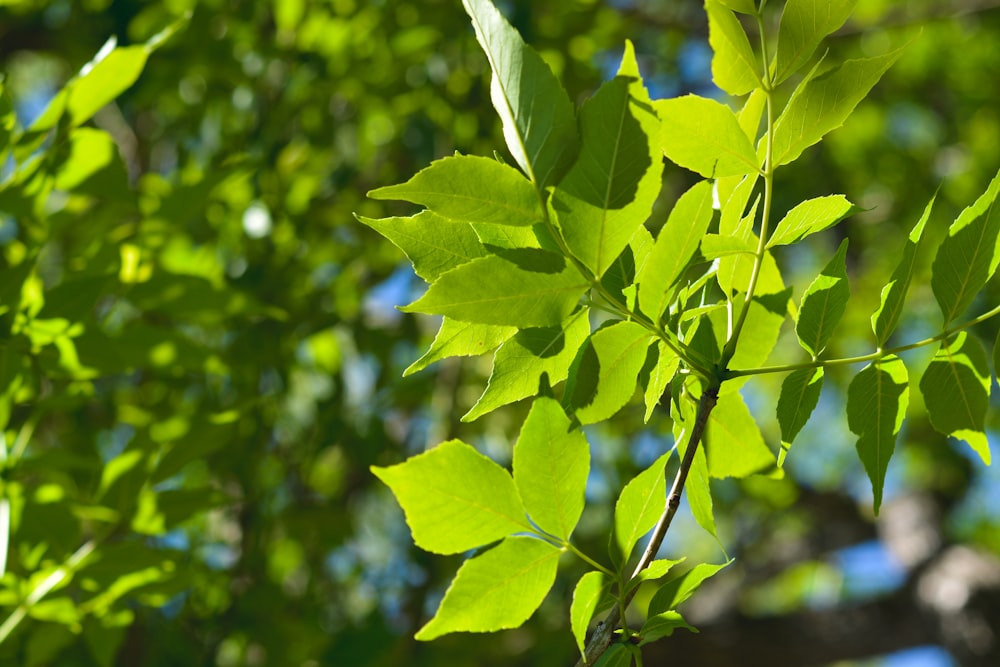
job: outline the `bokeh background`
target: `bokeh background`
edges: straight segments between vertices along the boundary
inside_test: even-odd
[[[569,590],[581,570],[569,559],[542,609],[523,628],[492,635],[455,635],[424,645],[411,636],[431,616],[461,558],[431,556],[413,548],[400,509],[367,468],[395,463],[446,438],[461,437],[504,464],[527,406],[515,405],[467,425],[458,421],[485,388],[490,359],[450,359],[404,379],[401,372],[430,344],[437,322],[396,311],[424,289],[398,250],[354,219],[411,212],[363,197],[368,189],[404,180],[432,160],[458,151],[486,155],[506,150],[489,99],[489,71],[458,0],[3,0],[0,4],[0,61],[5,99],[24,128],[112,35],[123,45],[139,43],[189,11],[188,24],[153,54],[137,82],[87,124],[113,137],[118,155],[90,181],[39,193],[22,184],[0,189],[0,294],[33,256],[47,316],[82,325],[67,335],[80,363],[67,362],[66,343],[21,347],[5,324],[3,389],[11,465],[5,467],[4,492],[15,510],[0,615],[12,614],[30,586],[98,534],[93,560],[51,598],[68,603],[31,613],[0,646],[0,663],[15,665],[248,665],[337,666],[571,664],[575,650],[567,625]],[[916,391],[890,470],[881,517],[871,516],[871,491],[843,416],[844,390],[856,368],[833,373],[816,413],[790,453],[785,478],[717,482],[713,488],[721,545],[682,514],[662,553],[691,561],[737,561],[687,604],[686,616],[702,634],[679,633],[648,650],[646,664],[975,666],[1000,665],[1000,476],[965,447],[932,431]],[[931,336],[941,326],[928,282],[931,252],[961,208],[975,200],[1000,166],[1000,4],[994,0],[860,0],[855,16],[826,43],[834,58],[873,55],[907,42],[906,53],[843,127],[778,175],[777,211],[814,196],[841,192],[868,210],[778,258],[798,296],[845,236],[850,236],[851,302],[832,354],[870,352],[869,320],[908,231],[934,192],[939,194],[898,342]],[[581,102],[617,69],[626,37],[634,42],[643,74],[654,98],[694,93],[724,99],[712,83],[705,11],[695,0],[506,0],[497,4]],[[595,468],[588,486],[588,509],[575,537],[587,552],[604,553],[613,499],[624,482],[671,444],[669,424],[628,408],[613,421],[588,430]],[[780,440],[773,415],[780,378],[765,378],[743,389],[774,448]],[[661,224],[676,196],[694,182],[692,173],[669,167],[651,225]],[[45,150],[53,179],[66,167],[58,137]],[[797,359],[798,345],[786,335],[773,359]],[[1000,301],[996,280],[974,305],[981,310]],[[992,320],[974,330],[991,346],[1000,324]],[[989,418],[991,445],[1000,443],[997,400]],[[101,591],[115,591],[104,605],[89,602]],[[933,351],[910,352],[916,365]],[[2,176],[15,173],[9,155]]]

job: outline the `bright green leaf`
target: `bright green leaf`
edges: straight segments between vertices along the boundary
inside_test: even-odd
[[[779,26],[774,85],[779,84],[806,63],[824,38],[841,27],[853,11],[858,0],[788,0],[783,10]]]
[[[760,85],[759,74],[760,67],[751,47],[746,34],[733,12],[717,0],[704,0],[709,22],[709,42],[714,53],[712,61],[713,80],[719,88],[732,95],[743,95]]]
[[[589,446],[583,432],[573,427],[556,400],[543,397],[536,399],[525,421],[513,451],[513,478],[529,517],[543,531],[567,540],[578,522],[584,508],[584,495],[590,467]]]
[[[444,554],[458,553],[490,543],[514,533],[531,530],[523,505],[510,474],[491,460],[463,442],[451,440],[392,467],[371,467],[372,472],[391,489],[403,509],[415,543],[427,551]]]
[[[760,131],[762,117],[766,108],[767,94],[761,89],[757,88],[752,91],[738,114],[738,120],[740,127],[751,143],[756,144]],[[756,177],[757,172],[756,170],[753,172]]]
[[[590,333],[587,309],[581,309],[572,315],[559,327],[531,328],[522,329],[496,352],[488,385],[482,396],[462,419],[468,423],[497,408],[538,393],[541,376],[546,373],[550,385],[554,385],[566,379],[571,365],[578,351]]]
[[[581,148],[578,158],[555,192],[552,200],[567,247],[598,276],[602,276],[626,246],[636,230],[649,215],[662,185],[663,163],[656,145],[660,123],[649,107],[649,99],[643,88],[624,76],[619,76],[605,84],[580,109]]]
[[[488,0],[462,0],[471,19],[478,40],[489,61],[492,72],[491,98],[503,125],[505,139],[511,154],[538,189],[557,183],[572,164],[576,156],[579,142],[573,104],[547,65]]]
[[[911,232],[904,247],[900,261],[893,273],[889,283],[882,289],[880,305],[871,318],[872,328],[880,348],[884,346],[895,329],[901,315],[906,294],[912,277],[916,254],[925,227],[934,203],[934,196],[924,209],[923,214]]]
[[[651,530],[664,510],[666,503],[665,467],[672,451],[668,451],[656,460],[649,467],[634,478],[623,489],[616,503],[614,519],[615,531],[615,540],[624,561],[628,560],[633,548],[640,538]]]
[[[457,221],[518,226],[530,226],[545,219],[535,187],[516,170],[493,159],[475,156],[456,155],[435,161],[416,174],[406,183],[379,188],[368,193],[369,198],[384,200],[403,200],[426,206],[430,210],[446,218]]]
[[[529,537],[511,536],[492,549],[468,560],[462,565],[446,593],[436,614],[414,637],[419,640],[428,641],[452,632],[488,632],[520,626],[533,614],[553,585],[561,551],[545,541]]]
[[[724,236],[717,234],[706,234],[702,239],[700,248],[702,256],[707,260],[714,259],[730,255],[740,254],[755,255],[757,243],[754,239],[740,236]]]
[[[738,392],[720,394],[717,404],[710,415],[705,435],[705,444],[709,474],[712,478],[743,477],[769,471],[774,468],[776,461],[774,455],[767,446],[755,421]]]
[[[780,245],[787,245],[796,243],[808,236],[833,226],[847,216],[859,210],[842,195],[832,195],[807,200],[794,207],[778,224],[767,244],[768,248]]]
[[[754,0],[719,0],[719,2],[734,11],[752,15],[756,14],[756,8],[754,4]]]
[[[626,587],[626,591],[630,591],[644,582],[649,581],[654,581],[667,575],[672,567],[684,561],[684,557],[676,560],[664,559],[658,559],[651,561],[647,567],[642,570],[631,579]]]
[[[422,297],[401,310],[441,315],[464,321],[522,327],[545,327],[558,325],[568,317],[590,284],[569,264],[554,272],[542,272],[523,269],[511,262],[498,256],[489,256],[471,261],[441,275]]]
[[[449,357],[460,356],[477,356],[492,351],[517,333],[517,329],[513,327],[469,323],[443,318],[438,332],[431,346],[426,353],[408,367],[403,373],[404,377],[421,370],[436,362]]]
[[[906,413],[909,398],[908,375],[903,362],[896,356],[890,355],[865,367],[852,381],[848,389],[847,404],[848,425],[851,431],[859,436],[856,446],[860,458],[872,483],[874,499],[874,510],[877,515],[882,499],[882,493],[887,467],[894,450],[895,442]]]
[[[772,282],[766,285],[759,282],[757,292],[750,304],[748,312],[734,353],[728,364],[730,368],[744,369],[759,367],[765,363],[777,343],[781,329],[786,317],[792,290],[791,286],[777,293],[769,292],[779,285]],[[741,307],[743,296],[734,298],[734,305]],[[779,275],[775,280],[781,280]]]
[[[939,246],[932,267],[931,287],[943,314],[946,325],[964,312],[995,271],[999,257],[997,247],[1000,234],[1000,206],[995,205],[1000,190],[1000,171],[973,205],[965,208],[949,229],[948,235]]]
[[[685,486],[685,490],[692,514],[699,526],[714,537],[717,537],[707,460],[704,445],[695,452],[694,459]]]
[[[577,402],[578,396],[573,396],[576,416],[582,424],[596,423],[609,418],[621,409],[631,398],[635,392],[638,375],[643,366],[651,338],[650,332],[634,322],[622,321],[597,331],[592,335],[589,343],[594,353],[592,359],[597,365],[596,369],[589,365],[581,369],[581,372],[596,373],[597,380],[596,389],[592,396]]]
[[[703,180],[684,193],[676,203],[667,221],[660,231],[648,258],[637,276],[639,305],[644,313],[654,321],[658,322],[669,303],[669,290],[677,281],[696,252],[712,218],[712,184]]]
[[[774,131],[773,152],[773,162],[776,166],[790,163],[799,157],[804,150],[821,140],[827,133],[841,126],[848,116],[901,54],[901,49],[877,57],[846,61],[837,67],[803,83],[795,93],[776,123]],[[763,141],[758,150],[763,151]]]
[[[411,262],[417,275],[429,282],[434,282],[443,273],[487,254],[469,224],[453,222],[430,211],[424,211],[412,217],[393,217],[381,219],[374,219],[358,216],[358,220],[384,236],[404,252]]]
[[[677,354],[662,340],[656,345],[656,362],[651,372],[644,392],[645,406],[644,422],[648,422],[655,408],[659,403],[667,387],[674,376],[679,366],[680,360]]]
[[[832,259],[805,291],[803,295],[795,330],[799,341],[803,348],[815,358],[821,354],[845,311],[850,295],[850,290],[846,273],[846,253],[849,239],[845,238]]]
[[[701,585],[704,581],[713,576],[730,563],[718,564],[701,564],[682,574],[669,580],[659,588],[650,601],[648,613],[650,617],[669,611],[674,610],[691,596]]]
[[[666,637],[672,635],[674,630],[681,628],[697,633],[697,629],[687,623],[678,611],[666,611],[649,617],[643,625],[639,632],[641,638],[639,646],[642,646]]]
[[[781,431],[782,445],[778,460],[779,467],[783,465],[784,460],[796,436],[808,420],[816,406],[823,386],[824,372],[823,367],[801,369],[791,372],[783,381],[777,404],[777,417]]]
[[[988,466],[991,459],[988,440],[984,431],[992,380],[987,355],[978,339],[962,331],[944,341],[920,380],[920,387],[931,423],[938,432],[966,441]]]
[[[592,571],[583,575],[577,583],[574,589],[570,611],[571,629],[581,655],[585,656],[585,643],[587,630],[605,588],[604,575],[600,572]]]
[[[676,164],[696,172],[707,178],[741,175],[757,171],[759,166],[754,148],[740,125],[736,116],[728,106],[717,101],[693,95],[661,100],[653,103],[663,123],[659,142],[665,155]]]

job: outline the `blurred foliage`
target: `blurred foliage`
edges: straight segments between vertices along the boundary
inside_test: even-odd
[[[567,664],[574,650],[568,633],[549,634],[565,624],[563,599],[550,600],[525,628],[496,636],[457,636],[421,646],[410,638],[435,607],[457,562],[413,551],[400,512],[367,466],[393,463],[447,436],[462,437],[503,462],[513,439],[508,411],[465,425],[457,421],[481,393],[489,368],[449,361],[402,380],[401,373],[428,343],[434,324],[394,311],[420,288],[396,249],[353,219],[353,211],[374,217],[401,212],[362,196],[374,186],[401,181],[433,159],[460,150],[484,155],[503,145],[490,105],[487,71],[459,3],[451,0],[156,0],[0,1],[0,421],[5,441],[1,502],[11,521],[0,605],[9,635],[0,646],[0,663],[21,666]],[[841,191],[871,210],[849,223],[853,294],[844,328],[864,332],[898,245],[937,186],[942,222],[979,193],[1000,159],[1000,92],[993,79],[1000,56],[1000,12],[972,2],[862,0],[857,15],[833,41],[839,56],[880,50],[884,43],[912,40],[903,58],[848,123],[779,183],[791,200]],[[545,2],[511,0],[500,5],[573,93],[588,94],[617,66],[625,37],[632,38],[654,96],[712,92],[701,3],[662,0]],[[789,466],[796,481],[748,481],[718,488],[720,528],[748,579],[745,606],[764,614],[801,604],[818,578],[835,590],[834,563],[820,550],[777,582],[781,596],[753,586],[779,543],[797,543],[817,531],[803,492],[842,492],[866,504],[865,481],[841,417],[830,417],[805,431]],[[918,411],[897,454],[886,495],[928,487],[946,501],[951,535],[999,551],[995,493],[958,447],[943,446]],[[640,411],[626,411],[614,426],[593,432],[595,466],[580,538],[605,543],[610,499],[634,470],[654,459],[670,432],[642,431]],[[154,45],[135,83],[103,105],[114,84],[98,80],[96,108],[57,95],[113,35],[131,63],[146,42]],[[908,339],[936,326],[925,262],[903,335]],[[783,257],[800,285],[835,245]],[[676,536],[689,556],[718,549],[692,528]],[[691,182],[691,175],[668,169],[665,205]],[[564,598],[576,572],[566,572],[552,597]],[[160,44],[154,36],[175,21],[180,29]],[[776,396],[765,380],[753,391]]]

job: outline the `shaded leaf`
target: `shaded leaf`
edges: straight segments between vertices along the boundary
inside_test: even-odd
[[[642,646],[666,637],[672,635],[674,630],[681,628],[697,633],[697,629],[687,623],[679,613],[675,611],[666,611],[649,617],[643,625],[639,632],[641,639],[639,645]]]
[[[441,315],[464,321],[522,327],[539,327],[556,326],[570,314],[590,284],[569,264],[557,272],[547,273],[525,270],[498,256],[490,256],[474,260],[441,275],[422,297],[401,310]]]
[[[589,446],[583,432],[572,427],[558,402],[549,398],[537,398],[525,420],[513,451],[514,481],[529,517],[542,530],[565,540],[569,538],[579,519],[584,507],[584,494],[590,467],[590,455]]]
[[[788,451],[798,433],[808,420],[816,406],[823,386],[824,372],[823,367],[800,369],[792,372],[784,379],[777,404],[777,417],[781,431],[782,445],[777,465],[782,466]]]
[[[603,573],[595,571],[591,571],[584,574],[579,580],[574,588],[570,610],[571,629],[581,655],[585,657],[585,643],[587,630],[602,594],[606,588]]]
[[[651,530],[664,510],[666,502],[665,466],[672,452],[668,451],[626,485],[620,494],[616,503],[614,520],[615,530],[615,542],[624,561],[627,561],[635,545],[639,539]]]
[[[902,252],[901,258],[888,283],[881,291],[880,305],[871,318],[872,327],[879,348],[885,345],[898,323],[912,276],[917,249],[935,200],[936,196],[927,204],[921,217],[910,233]]]
[[[487,254],[474,231],[468,224],[453,222],[430,211],[424,211],[414,216],[374,219],[358,216],[358,220],[388,239],[404,252],[413,265],[415,273],[428,282],[434,282],[441,274]]]
[[[853,11],[858,0],[787,0],[780,19],[775,67],[774,85],[779,84],[806,63],[824,38],[841,27]]]
[[[644,363],[648,346],[651,340],[650,332],[634,322],[622,321],[594,332],[589,341],[594,353],[590,363],[580,368],[577,373],[596,373],[597,381],[594,393],[589,396],[579,394],[572,397],[576,417],[583,424],[597,423],[609,418],[625,406],[635,392],[638,375]]]
[[[531,537],[511,536],[492,549],[468,560],[462,565],[445,595],[435,616],[416,633],[415,639],[427,641],[452,632],[490,632],[502,629],[518,627],[526,621],[541,604],[554,582],[561,551],[548,543]]]
[[[539,189],[555,184],[567,171],[575,159],[579,144],[573,106],[564,90],[547,65],[488,0],[463,0],[463,4],[472,21],[478,41],[486,55],[493,73],[491,84],[491,99],[503,125],[504,135],[508,148],[516,161]]]
[[[633,664],[633,656],[625,645],[621,643],[615,642],[604,652],[595,664],[595,667],[631,667]]]
[[[920,388],[924,397],[929,419],[936,430],[943,434],[963,440],[989,465],[991,459],[988,440],[985,431],[985,419],[989,406],[990,391],[992,382],[987,354],[978,339],[962,331],[944,341],[920,380]]]
[[[852,381],[848,388],[847,403],[848,424],[851,431],[859,436],[856,446],[858,454],[872,483],[875,514],[879,510],[887,467],[894,450],[895,442],[905,416],[909,398],[908,375],[903,362],[896,356],[890,355],[865,367]]]
[[[371,468],[372,472],[391,489],[403,509],[415,543],[423,549],[440,554],[458,553],[490,543],[514,533],[531,530],[513,480],[508,472],[469,445],[457,440],[451,440],[395,466]]]
[[[749,92],[760,84],[758,71],[759,67],[745,32],[733,12],[717,0],[704,0],[709,22],[709,42],[713,51],[712,68],[713,79],[717,86],[731,95],[742,95]]]
[[[403,377],[419,371],[440,360],[455,356],[476,356],[492,351],[517,333],[516,327],[469,323],[443,318],[438,332],[428,351],[404,370]]]
[[[493,159],[476,156],[455,155],[435,161],[420,171],[405,183],[378,188],[367,193],[370,198],[382,200],[403,200],[422,205],[441,216],[457,221],[519,226],[530,226],[545,219],[538,195],[533,185],[516,170]]]
[[[845,311],[850,295],[850,290],[846,273],[846,253],[849,239],[845,238],[832,259],[805,291],[803,295],[795,330],[799,341],[803,348],[815,358],[821,354]]]
[[[796,243],[808,236],[833,226],[847,216],[862,209],[857,208],[842,195],[832,195],[812,199],[802,202],[789,211],[779,223],[767,243],[768,248]]]
[[[759,167],[756,152],[734,113],[728,106],[717,101],[694,95],[655,101],[654,105],[662,121],[660,144],[664,153],[670,160],[707,178],[740,175],[758,171]]]

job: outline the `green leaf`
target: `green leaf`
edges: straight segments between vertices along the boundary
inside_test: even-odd
[[[666,637],[672,635],[674,630],[681,628],[697,633],[697,629],[687,623],[679,613],[675,611],[666,611],[649,617],[643,625],[639,632],[641,639],[639,645],[642,646]]]
[[[666,504],[665,466],[671,454],[670,450],[657,459],[654,463],[630,481],[623,489],[616,503],[614,519],[615,529],[615,540],[624,561],[628,560],[633,548],[640,538],[652,529],[663,512]]]
[[[670,382],[676,373],[679,366],[680,360],[677,354],[662,340],[657,343],[655,350],[656,356],[656,362],[651,372],[644,393],[645,405],[644,424],[648,422],[655,408],[659,403]]]
[[[525,511],[513,480],[508,472],[469,445],[457,440],[451,440],[397,465],[386,467],[371,467],[372,472],[391,489],[403,509],[415,543],[424,550],[442,554],[458,553],[490,543],[514,533],[532,530],[525,516]]]
[[[674,610],[691,596],[701,585],[704,581],[713,576],[727,566],[729,562],[720,565],[708,564],[701,564],[682,574],[669,580],[659,588],[650,601],[648,613],[650,617]]]
[[[573,311],[581,295],[589,288],[589,283],[572,265],[566,265],[559,270],[546,273],[524,269],[498,256],[489,256],[471,261],[441,275],[422,297],[401,310],[441,315],[464,321],[522,327],[545,327],[558,325]]]
[[[846,253],[849,239],[845,238],[832,259],[805,291],[803,295],[795,330],[799,341],[803,348],[815,358],[821,354],[843,314],[850,296],[850,290],[846,273]]]
[[[879,348],[883,347],[897,326],[903,307],[907,291],[912,277],[916,253],[936,197],[936,194],[926,206],[921,217],[910,233],[903,250],[901,258],[888,284],[882,289],[880,305],[871,318],[872,327]]]
[[[588,309],[584,308],[573,314],[560,327],[532,328],[522,329],[511,339],[504,343],[494,356],[493,368],[486,390],[474,406],[462,417],[462,421],[470,422],[497,408],[538,393],[540,379],[544,373],[552,386],[566,379],[571,365],[578,351],[590,333]]]
[[[577,583],[574,589],[570,611],[571,629],[581,655],[585,657],[585,647],[586,633],[599,601],[605,589],[603,572],[591,571],[583,575]]]
[[[767,95],[762,89],[757,88],[751,92],[738,115],[739,125],[752,144],[756,143],[760,132],[761,120],[766,107]]]
[[[824,372],[822,367],[801,369],[791,372],[783,381],[777,405],[777,417],[781,431],[782,445],[778,460],[779,467],[783,465],[786,455],[798,433],[808,420],[816,406],[823,386]]]
[[[778,224],[773,234],[766,244],[769,248],[779,245],[787,245],[796,243],[808,236],[831,227],[849,215],[860,210],[842,195],[832,195],[807,200],[794,207]]]
[[[633,664],[633,657],[626,645],[616,642],[611,645],[600,657],[594,667],[631,667]]]
[[[1000,172],[998,172],[983,195],[972,205],[964,210],[949,228],[948,235],[940,245],[932,266],[931,286],[943,314],[946,325],[964,312],[995,271],[999,254],[997,248],[1000,232],[1000,207],[996,206],[997,195],[1000,191]]]
[[[752,15],[756,14],[757,11],[754,5],[754,0],[719,0],[719,2],[734,11]]]
[[[720,395],[716,406],[711,412],[705,434],[705,444],[709,476],[716,478],[732,477],[742,478],[750,475],[769,471],[774,468],[776,461],[774,455],[767,446],[755,421],[738,391]]]
[[[476,156],[455,155],[438,160],[416,174],[406,183],[379,188],[367,193],[370,198],[384,200],[403,200],[426,206],[430,210],[446,218],[457,221],[518,226],[530,226],[545,219],[538,195],[533,185],[516,170],[493,159]]]
[[[929,419],[936,430],[943,434],[963,440],[989,465],[991,460],[989,443],[984,431],[992,381],[987,354],[978,339],[962,331],[944,341],[920,380],[920,388],[924,397]]]
[[[998,334],[997,339],[994,346],[993,353],[993,363],[994,373],[1000,381],[1000,334]]]
[[[798,158],[804,150],[821,140],[827,133],[841,126],[848,116],[901,54],[900,49],[883,55],[865,59],[849,60],[834,68],[803,83],[795,93],[776,123],[772,150],[774,166],[787,164]],[[763,141],[758,150],[763,151]]]
[[[676,164],[696,172],[707,178],[740,175],[758,171],[759,167],[756,152],[732,110],[726,105],[716,101],[694,95],[687,95],[682,97],[660,100],[653,103],[662,121],[660,144],[665,155]]]
[[[594,394],[576,402],[581,397],[573,396],[576,418],[583,424],[592,424],[608,419],[628,403],[635,391],[638,374],[643,366],[652,336],[649,331],[634,322],[622,321],[599,330],[591,335],[590,344],[594,353],[591,358],[598,365],[595,370],[590,363],[578,371],[593,374],[596,369],[597,383]]]
[[[631,579],[626,587],[626,591],[630,591],[644,582],[657,580],[665,576],[673,566],[683,562],[684,558],[675,560],[665,559],[658,559],[651,561],[647,567],[642,570]]]
[[[598,277],[604,274],[648,216],[662,186],[663,162],[655,145],[661,123],[650,109],[648,95],[643,87],[622,75],[604,84],[580,109],[581,149],[576,162],[555,191],[552,200],[567,246]]]
[[[854,10],[857,0],[788,0],[783,10],[779,25],[774,84],[779,84],[805,64],[816,50],[823,38],[840,28]]]
[[[584,509],[584,495],[590,467],[589,445],[582,431],[574,429],[557,401],[545,397],[536,399],[524,423],[513,452],[514,481],[530,519],[541,529],[564,540],[568,540]]]
[[[707,460],[704,447],[699,447],[695,454],[694,458],[685,487],[689,504],[692,514],[699,526],[714,537],[717,537]]]
[[[357,216],[359,221],[375,230],[403,251],[411,262],[417,275],[429,282],[434,282],[443,273],[487,254],[469,224],[453,222],[430,211],[424,211],[412,217],[395,217],[376,219]]]
[[[478,40],[486,55],[493,73],[491,84],[491,99],[503,125],[505,139],[513,157],[539,190],[558,182],[575,160],[579,143],[573,106],[566,93],[547,65],[488,0],[462,0],[471,19]]]
[[[788,287],[776,293],[770,292],[781,284],[759,282],[757,292],[750,304],[748,313],[734,353],[728,364],[729,368],[739,368],[743,369],[759,367],[765,363],[777,343],[782,326],[786,318],[792,288]],[[734,298],[734,306],[741,307],[743,296]],[[730,385],[738,384],[739,379],[735,379]],[[780,280],[780,274],[775,277],[775,281]]]
[[[477,356],[492,351],[517,333],[516,327],[468,323],[443,318],[438,332],[428,351],[402,372],[404,377],[419,371],[440,360],[455,356]]]
[[[669,303],[669,290],[678,280],[691,259],[695,254],[712,218],[712,185],[707,181],[702,181],[684,193],[676,203],[667,221],[659,233],[649,256],[637,276],[639,305],[643,312],[655,322],[659,322]]]
[[[894,450],[895,442],[905,415],[909,397],[908,374],[902,361],[894,355],[889,355],[865,367],[852,381],[848,388],[847,405],[848,424],[851,431],[859,436],[856,446],[860,458],[872,483],[874,499],[874,510],[877,515],[882,499],[882,492],[888,463]]]
[[[703,236],[700,247],[702,256],[707,260],[738,254],[754,255],[756,251],[756,243],[754,239],[740,236],[725,236],[710,233]]]
[[[709,42],[714,53],[712,61],[713,80],[720,88],[731,95],[739,96],[749,92],[760,84],[758,71],[759,66],[745,32],[733,12],[717,0],[704,0],[709,22]]]
[[[494,548],[464,562],[447,591],[435,616],[416,633],[415,639],[426,641],[457,631],[474,632],[490,632],[502,629],[518,627],[526,621],[541,604],[554,583],[561,550],[542,540],[523,536],[510,536]]]

